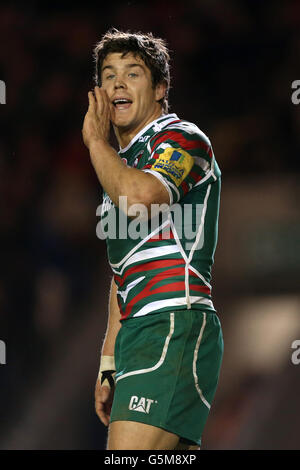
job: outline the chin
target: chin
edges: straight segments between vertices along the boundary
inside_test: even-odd
[[[117,128],[121,130],[127,130],[133,127],[133,125],[132,121],[124,119],[116,119],[112,121],[113,125]]]

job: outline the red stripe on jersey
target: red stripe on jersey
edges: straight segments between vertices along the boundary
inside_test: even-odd
[[[171,229],[167,232],[168,231],[165,231],[157,236],[155,236],[146,241],[149,242],[153,242],[165,240],[170,239],[174,239],[174,235]]]
[[[179,119],[177,120],[175,120],[169,123],[168,122],[168,126],[173,124],[176,123],[180,122],[182,120]]]
[[[189,176],[191,176],[195,181],[196,182],[200,181],[203,177],[204,176],[202,176],[197,173],[193,171],[192,170],[189,174]]]
[[[121,276],[120,276],[116,274],[114,274],[114,280],[116,284],[120,285],[122,281],[122,280]]]
[[[126,305],[125,310],[125,315],[121,319],[127,318],[130,314],[134,306],[141,300],[154,294],[173,291],[172,286],[176,290],[185,290],[185,281],[178,281],[150,290],[157,282],[162,280],[162,277],[168,277],[168,278],[180,275],[184,275],[184,268],[178,268],[172,270],[172,276],[169,276],[169,271],[166,271],[159,273],[151,279],[149,281],[143,290],[137,295]]]
[[[146,262],[140,265],[132,267],[128,269],[127,270],[123,277],[118,276],[119,280],[120,279],[119,283],[119,287],[122,287],[127,277],[133,274],[163,268],[169,268],[174,266],[183,265],[184,265],[184,261],[181,259],[169,259],[167,260],[161,260]],[[169,270],[165,270],[167,271],[163,271],[163,274],[168,276]],[[182,269],[184,272],[184,268],[179,268]]]
[[[189,275],[195,277],[199,278],[200,279],[198,275],[196,273],[189,269]]]
[[[182,189],[185,195],[186,194],[187,194],[189,190],[189,188],[188,184],[184,181],[183,181],[180,186]]]
[[[198,290],[206,294],[211,295],[211,290],[208,286],[202,285],[190,284],[190,288],[194,290]],[[196,273],[189,269],[189,276],[194,277],[195,277],[200,280],[199,276]]]
[[[150,289],[154,284],[161,279],[157,279],[159,275],[157,275],[149,281],[144,289],[136,296],[129,303],[125,308],[125,313],[121,319],[124,319],[128,317],[136,303],[145,298],[158,293],[163,293],[173,291],[185,291],[185,281],[175,281],[159,287],[155,289]],[[209,295],[210,295],[210,289],[206,286],[202,285],[198,285],[192,284],[189,289]],[[168,270],[168,277],[178,276],[178,269],[175,269],[170,272]],[[183,274],[185,269],[182,269]]]
[[[151,159],[154,159],[155,160],[159,158],[161,154],[162,153],[154,153],[154,156],[153,154]]]
[[[209,295],[211,295],[211,291],[209,287],[204,285],[202,285],[190,284],[190,290],[198,291],[199,292]]]
[[[172,131],[166,131],[166,133],[155,140],[154,139],[154,144],[151,150],[153,151],[159,144],[167,140],[172,140],[180,144],[181,147],[185,150],[191,150],[196,148],[200,148],[206,151],[210,157],[212,156],[212,152],[210,152],[211,147],[207,144],[199,139],[200,140],[190,140],[186,139],[183,135],[178,132]]]

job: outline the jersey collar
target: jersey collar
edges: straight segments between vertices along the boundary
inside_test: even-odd
[[[137,134],[136,134],[126,147],[122,149],[122,148],[119,149],[119,153],[123,153],[129,150],[130,147],[144,134],[151,128],[156,132],[158,132],[168,124],[174,120],[179,120],[178,116],[174,113],[171,114],[163,115],[162,115],[158,118],[147,125]]]

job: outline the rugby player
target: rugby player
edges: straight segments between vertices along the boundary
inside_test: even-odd
[[[211,274],[217,238],[221,175],[208,137],[194,124],[179,118],[176,114],[168,112],[168,93],[170,85],[169,54],[165,41],[150,34],[125,32],[112,29],[105,34],[94,50],[96,69],[94,90],[88,93],[89,105],[83,124],[83,140],[89,151],[91,161],[104,192],[101,219],[104,225],[113,220],[124,223],[128,229],[125,235],[110,229],[106,238],[109,262],[113,273],[110,292],[108,322],[100,360],[100,368],[95,390],[95,407],[100,420],[109,427],[107,450],[154,449],[196,449],[200,447],[202,434],[217,387],[223,352],[222,328],[211,298]],[[148,232],[137,238],[128,227],[139,218],[133,207],[138,207],[143,214],[139,221]],[[118,152],[109,144],[111,123],[120,147]],[[181,218],[175,217],[174,206],[180,209]],[[156,218],[158,224],[149,223]],[[157,213],[158,206],[165,208]]]

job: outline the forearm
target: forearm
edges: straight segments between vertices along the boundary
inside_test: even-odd
[[[107,329],[104,341],[102,348],[102,355],[109,356],[114,356],[114,352],[115,344],[116,337],[121,326],[120,319],[120,312],[119,307],[117,301],[117,286],[112,278],[110,294],[109,297],[109,312]]]
[[[161,203],[162,196],[161,195],[162,191],[161,184],[153,176],[135,168],[127,167],[122,161],[118,154],[109,144],[103,140],[94,140],[89,147],[91,161],[101,185],[115,205],[119,207],[119,196],[127,196],[127,205],[128,209],[132,204],[144,204],[149,209],[151,203]]]

